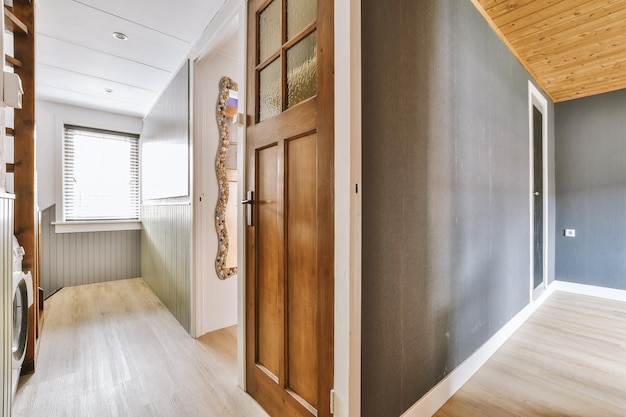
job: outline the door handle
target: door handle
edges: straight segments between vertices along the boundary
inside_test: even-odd
[[[254,201],[254,192],[249,190],[246,194],[246,199],[241,201],[242,205],[246,206],[246,212],[247,226],[253,226],[253,206],[252,208]]]
[[[539,196],[540,194],[540,193],[536,191],[535,193],[534,191],[534,195],[536,196]]]

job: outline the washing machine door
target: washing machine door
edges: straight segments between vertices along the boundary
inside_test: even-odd
[[[17,274],[14,278],[13,309],[13,327],[12,350],[14,367],[21,367],[24,357],[26,348],[28,324],[28,311],[29,305],[27,283],[24,274]]]

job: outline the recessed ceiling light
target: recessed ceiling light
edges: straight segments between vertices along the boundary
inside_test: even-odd
[[[111,93],[115,90],[109,88],[105,88],[105,92],[107,93]]]
[[[113,32],[112,36],[116,38],[116,39],[124,41],[128,39],[128,37],[126,34],[119,32]]]

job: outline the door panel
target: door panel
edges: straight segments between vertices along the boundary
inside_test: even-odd
[[[316,297],[318,284],[317,264],[316,217],[316,135],[314,134],[287,142],[287,167],[288,171],[287,208],[287,289],[288,299],[287,303],[288,361],[288,388],[317,409],[317,372],[318,364],[317,345],[310,343],[315,340],[319,323],[318,318],[318,309]]]
[[[259,259],[264,259],[257,270],[258,277],[257,290],[257,363],[263,366],[277,379],[279,374],[280,331],[281,327],[280,306],[279,259],[279,220],[277,215],[278,199],[278,147],[276,145],[257,151],[258,172],[257,177],[257,226],[258,230],[257,251]]]
[[[246,389],[272,416],[330,416],[330,392],[333,383],[334,279],[333,150],[334,146],[333,41],[333,0],[249,0],[248,5],[248,70],[246,152],[247,176],[246,187],[256,198],[248,210],[252,210],[252,224],[248,225],[246,235]]]

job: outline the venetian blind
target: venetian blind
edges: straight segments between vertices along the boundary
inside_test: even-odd
[[[64,125],[64,181],[63,196],[65,221],[124,220],[139,219],[139,136],[131,134],[81,127]]]

